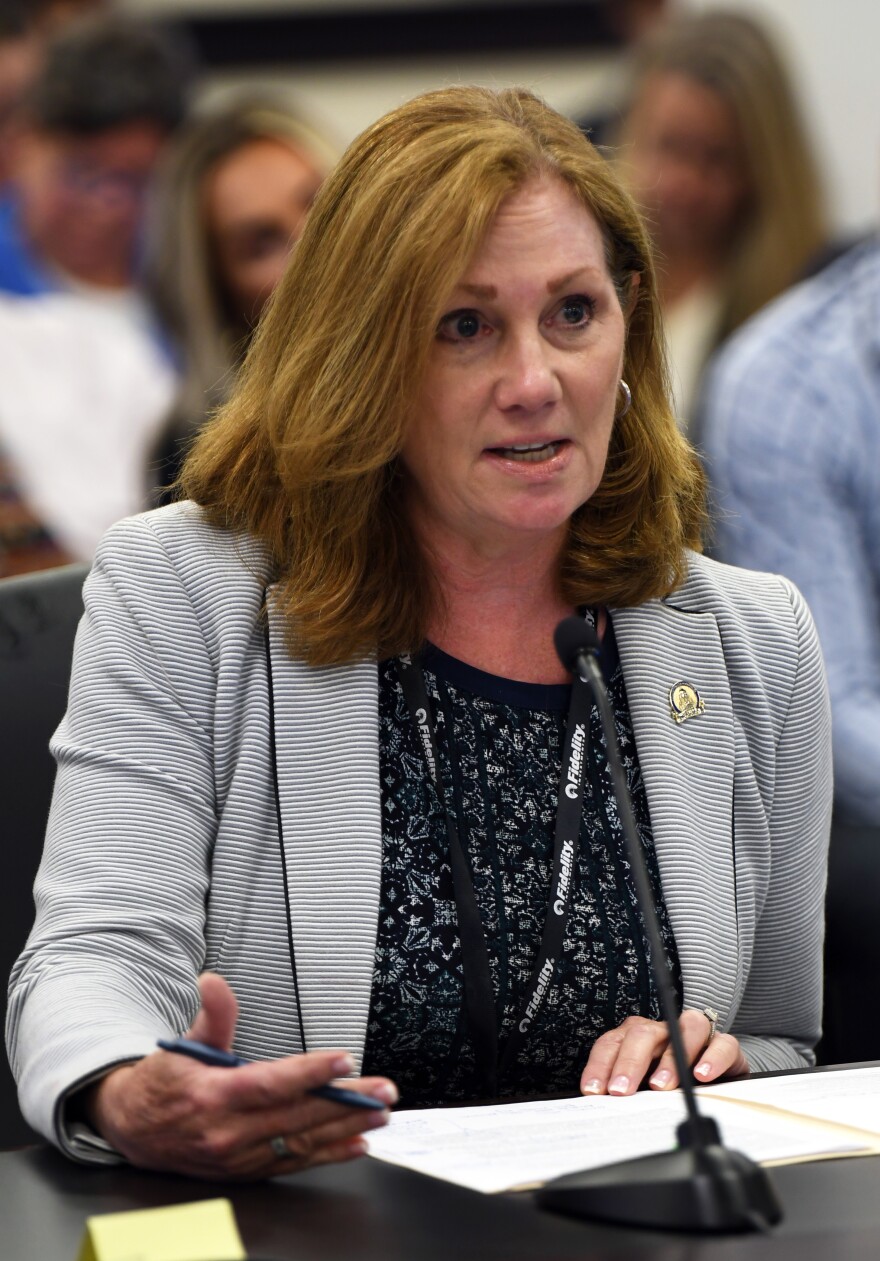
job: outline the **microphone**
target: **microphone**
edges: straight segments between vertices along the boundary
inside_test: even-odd
[[[677,1129],[678,1149],[556,1178],[536,1192],[540,1206],[583,1218],[615,1221],[637,1226],[724,1233],[766,1229],[782,1219],[782,1211],[766,1171],[743,1154],[724,1147],[716,1121],[699,1113],[692,1075],[678,1022],[677,1003],[619,749],[613,713],[599,663],[599,641],[595,630],[583,619],[574,615],[561,621],[554,632],[554,644],[562,664],[591,687],[603,729],[609,767],[640,911],[644,922],[663,1019],[666,1023],[687,1115]]]
[[[598,664],[600,643],[596,629],[582,618],[574,615],[562,620],[556,627],[554,633],[554,645],[558,656],[564,667],[572,673],[584,678],[592,663]]]

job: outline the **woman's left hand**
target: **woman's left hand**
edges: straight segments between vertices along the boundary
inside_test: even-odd
[[[633,1094],[647,1080],[647,1085],[656,1090],[669,1090],[679,1084],[666,1023],[629,1015],[620,1026],[601,1035],[594,1044],[581,1077],[581,1093],[591,1095],[607,1094],[621,1096]],[[702,1011],[685,1009],[679,1022],[686,1055],[696,1080],[702,1083],[749,1075],[749,1065],[737,1039],[730,1034],[717,1033],[712,1037],[709,1019]]]

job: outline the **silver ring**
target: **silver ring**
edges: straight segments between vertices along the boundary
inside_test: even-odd
[[[716,1028],[719,1017],[719,1013],[714,1009],[707,1006],[702,1009],[702,1014],[704,1014],[709,1022],[709,1032],[707,1040],[707,1045],[714,1037],[716,1032]]]
[[[270,1139],[269,1144],[272,1151],[275,1156],[280,1159],[286,1159],[293,1155],[291,1150],[288,1145],[284,1136],[278,1136]]]

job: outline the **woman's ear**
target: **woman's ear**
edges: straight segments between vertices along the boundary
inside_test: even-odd
[[[640,273],[635,271],[630,273],[629,284],[629,293],[624,308],[625,319],[629,320],[635,308],[641,278]]]

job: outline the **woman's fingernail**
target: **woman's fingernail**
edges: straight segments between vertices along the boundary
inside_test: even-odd
[[[394,1084],[389,1082],[378,1085],[370,1091],[371,1096],[389,1105],[393,1105],[397,1103],[399,1098],[399,1093]]]
[[[665,1069],[660,1069],[650,1079],[650,1085],[660,1089],[666,1088],[672,1080],[672,1075],[670,1071]]]
[[[582,1093],[584,1094],[599,1095],[602,1091],[602,1083],[597,1079],[590,1079],[582,1084],[581,1089]]]
[[[712,1073],[712,1065],[707,1061],[702,1061],[694,1070],[694,1075],[706,1078]]]
[[[371,1112],[366,1121],[365,1129],[370,1130],[383,1127],[388,1124],[390,1117],[388,1112]]]
[[[630,1081],[628,1077],[624,1075],[617,1075],[611,1082],[608,1088],[608,1094],[625,1094],[628,1090],[630,1085]]]
[[[331,1064],[331,1068],[334,1074],[340,1076],[346,1076],[350,1074],[354,1071],[354,1061],[352,1055],[345,1053],[334,1058]]]

